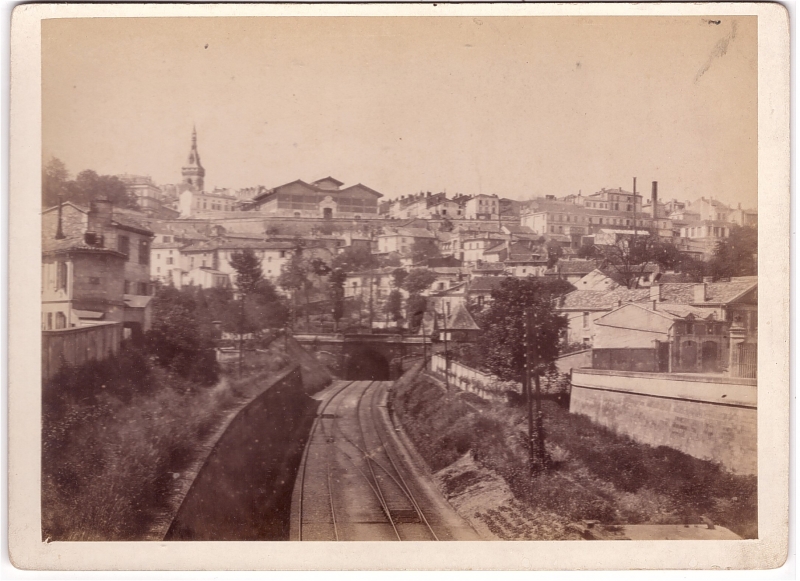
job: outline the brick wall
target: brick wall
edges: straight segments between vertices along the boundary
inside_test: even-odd
[[[701,459],[717,461],[734,473],[757,474],[757,390],[755,380],[693,375],[646,373],[584,369],[574,369],[572,375],[570,411],[586,415],[596,422],[640,442],[654,446],[669,446]]]
[[[62,230],[65,236],[70,237],[82,238],[83,234],[86,230],[87,218],[87,214],[77,209],[70,205],[64,204],[62,207]],[[42,235],[43,239],[54,239],[57,232],[58,218],[58,209],[53,209],[42,215]]]

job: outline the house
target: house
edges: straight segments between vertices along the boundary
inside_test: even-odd
[[[487,232],[463,238],[462,245],[462,260],[466,263],[476,263],[484,261],[484,251],[494,247],[505,241],[497,235]]]
[[[111,202],[102,199],[93,201],[86,213],[85,231],[81,232],[80,227],[83,222],[79,211],[73,213],[73,220],[67,228],[70,234],[65,234],[63,221],[59,226],[57,212],[55,235],[43,237],[42,276],[42,325],[44,330],[78,327],[97,322],[122,322],[126,335],[138,340],[149,327],[151,290],[149,274],[150,243],[153,233],[129,217],[115,213]],[[46,217],[42,220],[46,223],[52,218]],[[52,228],[43,228],[48,233]]]
[[[438,332],[439,340],[443,340],[457,342],[473,342],[477,340],[481,330],[472,317],[463,302],[457,302],[451,309],[448,302],[441,311],[436,310],[436,329]]]
[[[413,244],[418,241],[431,241],[436,242],[436,235],[432,232],[423,228],[408,228],[401,228],[381,234],[377,236],[378,248],[378,254],[382,254],[397,253],[402,256],[407,257],[411,256]]]
[[[572,283],[578,290],[589,290],[610,291],[619,288],[620,284],[615,281],[611,276],[599,269],[595,269],[577,281]]]
[[[714,311],[687,305],[653,302],[651,303],[630,303],[621,306],[600,317],[595,321],[596,331],[592,352],[592,367],[596,369],[610,369],[624,371],[700,373],[719,373],[728,368],[729,356],[728,348],[729,322],[717,320]]]
[[[505,273],[518,277],[524,278],[528,276],[544,276],[548,264],[547,251],[530,240],[510,242],[505,241],[483,252],[485,262],[501,262],[505,268]]]
[[[472,220],[498,220],[500,211],[500,201],[497,195],[491,195],[479,194],[466,201],[464,212],[464,218]]]
[[[212,288],[229,288],[231,285],[231,280],[229,274],[209,267],[197,267],[183,274],[183,280],[182,284],[199,286],[205,289]]]
[[[580,343],[588,346],[592,345],[595,333],[595,321],[613,309],[629,302],[644,302],[650,297],[648,289],[628,289],[624,287],[619,287],[609,290],[585,290],[581,289],[573,291],[559,298],[555,311],[567,317],[566,343]]]
[[[555,266],[545,272],[545,276],[547,276],[564,279],[573,284],[577,282],[582,278],[597,268],[597,263],[595,260],[575,259],[563,260],[565,259],[559,259]]]
[[[506,276],[479,276],[473,278],[470,282],[466,292],[467,299],[479,305],[483,305],[491,301],[491,297],[492,291],[500,287],[503,281],[508,279]]]

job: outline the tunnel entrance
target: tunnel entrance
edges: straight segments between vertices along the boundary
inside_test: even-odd
[[[390,380],[390,368],[389,363],[383,355],[374,351],[365,349],[354,351],[350,356],[345,373],[345,378],[349,380],[361,380],[384,381]]]

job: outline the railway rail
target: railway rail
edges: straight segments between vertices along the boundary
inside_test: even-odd
[[[301,465],[301,470],[295,489],[295,507],[291,539],[296,540],[450,540],[456,537],[447,527],[441,515],[443,498],[438,506],[423,489],[395,447],[387,418],[382,417],[386,390],[391,382],[367,381],[335,382],[329,390],[313,424]]]

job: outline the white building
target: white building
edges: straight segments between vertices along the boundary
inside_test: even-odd
[[[490,195],[480,194],[473,197],[466,202],[464,216],[466,219],[491,220],[497,220],[499,216],[500,206],[500,202],[497,195]]]

